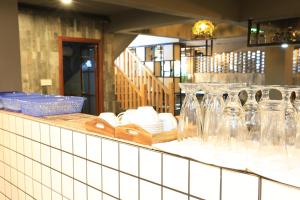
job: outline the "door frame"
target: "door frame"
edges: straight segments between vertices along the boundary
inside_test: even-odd
[[[97,114],[98,114],[104,111],[104,92],[103,71],[103,47],[102,42],[101,40],[84,38],[71,37],[59,36],[58,38],[58,42],[59,64],[59,93],[64,96],[64,84],[63,63],[63,42],[85,43],[97,45],[96,46],[97,51],[95,57],[96,57],[95,62],[96,60],[95,79],[95,86],[96,106],[96,110]]]

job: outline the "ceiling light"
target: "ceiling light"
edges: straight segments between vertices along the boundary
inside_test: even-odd
[[[284,43],[280,45],[282,46],[280,47],[284,48],[288,48],[290,46],[286,43]]]
[[[60,1],[64,4],[71,4],[72,2],[72,0],[62,0]]]
[[[211,21],[205,20],[198,20],[194,25],[192,29],[192,32],[196,39],[211,39],[213,36],[213,34],[215,27]]]

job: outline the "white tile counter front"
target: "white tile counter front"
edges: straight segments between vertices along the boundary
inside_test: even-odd
[[[90,133],[83,130],[54,123],[45,119],[35,118],[0,110],[0,200],[30,200],[34,199],[41,200],[141,200],[197,200],[201,199],[216,200],[281,200],[285,197],[291,197],[299,195],[299,189],[270,181],[256,175],[232,171],[222,168],[207,165],[197,161],[168,153],[149,147],[143,146]],[[276,189],[281,194],[271,196],[272,188]],[[239,179],[234,176],[240,174]]]

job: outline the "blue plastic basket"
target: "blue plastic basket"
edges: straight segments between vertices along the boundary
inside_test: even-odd
[[[21,103],[21,109],[23,114],[32,115],[30,116],[40,117],[54,115],[68,114],[75,113],[80,113],[82,110],[83,105],[85,100],[86,99],[82,97],[64,96],[57,96],[59,97],[40,98],[27,100],[23,100]]]
[[[0,109],[3,109],[4,107],[2,100],[2,97],[15,96],[20,96],[26,94],[22,92],[13,91],[9,91],[11,92],[0,92]]]
[[[15,93],[11,94],[7,94],[0,97],[1,101],[2,99],[3,107],[6,111],[7,110],[15,112],[21,112],[21,101],[26,100],[34,99],[39,98],[40,98],[44,95],[39,94],[27,93]]]

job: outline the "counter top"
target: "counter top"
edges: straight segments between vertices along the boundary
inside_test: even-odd
[[[85,122],[94,119],[98,117],[90,115],[80,113],[61,115],[50,116],[44,117],[35,117],[27,115],[25,115],[21,113],[10,112],[2,110],[0,112],[19,117],[30,120],[36,121],[42,123],[49,123],[47,124],[58,126],[76,131],[76,130],[85,131],[86,131],[84,126]]]
[[[0,197],[3,193],[11,199],[11,194],[3,190],[3,185],[11,186],[10,191],[16,191],[20,194],[24,193],[32,199],[42,199],[34,192],[38,189],[43,187],[42,196],[57,195],[57,199],[74,199],[73,194],[80,197],[75,199],[101,199],[137,199],[140,194],[142,199],[158,199],[171,200],[178,199],[182,200],[193,199],[197,200],[206,199],[246,199],[257,200],[257,196],[264,196],[264,199],[281,200],[288,196],[294,199],[300,199],[300,187],[282,181],[274,180],[246,170],[240,170],[208,163],[193,157],[190,152],[198,155],[199,146],[182,143],[175,141],[152,146],[143,145],[91,132],[85,130],[85,123],[98,117],[84,114],[76,114],[53,116],[39,118],[1,110],[0,115],[0,173],[0,189]],[[15,178],[18,173],[18,182]],[[276,188],[276,194],[272,191]],[[104,198],[108,196],[112,198]]]
[[[110,137],[86,130],[85,125],[85,123],[92,120],[97,119],[97,116],[80,113],[68,114],[62,115],[58,115],[42,117],[35,117],[27,115],[25,115],[21,113],[11,112],[3,110],[0,110],[0,113],[2,113],[11,115],[38,122],[43,123],[45,123],[54,126],[58,126],[58,127],[91,135],[95,135],[100,136],[104,138],[107,138],[118,141],[121,141],[125,143],[132,144],[143,147],[158,151],[160,150],[156,148],[151,146],[139,144],[134,142],[129,141],[116,138]]]

